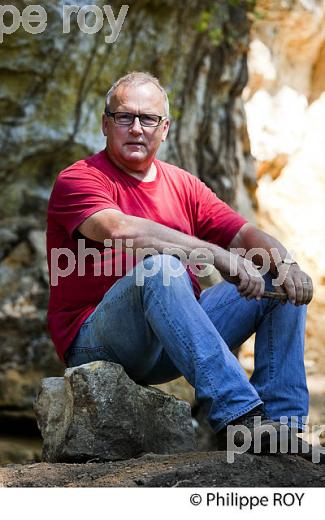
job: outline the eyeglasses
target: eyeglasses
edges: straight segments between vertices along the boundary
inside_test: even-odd
[[[105,113],[108,116],[113,118],[115,123],[122,126],[130,126],[134,124],[135,118],[138,118],[141,126],[148,127],[156,127],[160,125],[163,120],[167,119],[167,116],[162,116],[151,114],[135,114],[124,112],[116,112],[114,113],[106,110]]]

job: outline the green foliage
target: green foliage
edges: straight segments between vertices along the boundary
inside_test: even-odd
[[[238,36],[238,32],[235,26],[231,24],[231,9],[244,9],[247,13],[251,12],[255,13],[256,4],[256,0],[216,0],[206,4],[204,9],[200,12],[198,17],[199,19],[196,25],[196,30],[200,33],[206,33],[212,45],[218,46],[224,42],[231,46],[234,46]],[[228,30],[224,30],[226,26]]]
[[[265,18],[265,12],[260,11],[259,12],[256,8],[252,13],[255,20],[261,20]]]
[[[221,44],[224,38],[223,31],[223,25],[227,20],[228,16],[227,9],[223,4],[224,3],[213,2],[211,7],[209,10],[207,9],[201,12],[199,16],[199,20],[196,27],[197,31],[201,33],[207,33],[208,37],[210,41],[213,45],[217,46]]]

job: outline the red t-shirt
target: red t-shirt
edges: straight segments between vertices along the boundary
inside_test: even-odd
[[[127,272],[124,260],[121,273],[116,273],[113,269],[107,268],[107,263],[114,262],[114,251],[108,255],[103,244],[85,238],[84,246],[88,248],[96,248],[95,255],[90,254],[85,257],[84,275],[77,264],[78,246],[78,234],[77,229],[84,220],[100,210],[111,208],[119,210],[127,214],[149,219],[185,233],[226,248],[232,239],[246,221],[221,200],[199,179],[177,167],[155,159],[157,174],[155,180],[148,182],[142,182],[125,173],[110,162],[104,150],[97,154],[77,162],[60,173],[53,188],[48,207],[47,248],[51,287],[48,314],[48,323],[50,332],[60,358],[64,360],[64,354],[71,344],[84,320],[91,314],[102,299],[105,293],[117,280]],[[200,290],[196,277],[189,271],[197,298]],[[55,248],[64,248],[57,252]]]

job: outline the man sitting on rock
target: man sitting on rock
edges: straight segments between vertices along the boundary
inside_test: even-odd
[[[60,357],[70,367],[98,360],[105,360],[121,364],[132,379],[141,384],[163,383],[183,375],[195,389],[197,401],[204,406],[212,428],[222,438],[227,425],[246,426],[252,433],[271,425],[278,433],[282,416],[301,430],[308,411],[308,400],[304,363],[304,342],[306,306],[312,299],[312,282],[277,240],[254,226],[224,203],[199,179],[176,166],[157,160],[156,155],[160,145],[166,139],[170,123],[167,95],[157,79],[146,73],[131,73],[118,80],[108,92],[102,122],[103,133],[106,137],[106,149],[67,168],[58,175],[49,203],[47,241],[51,286],[48,318],[50,331]],[[250,380],[232,352],[249,337],[256,332],[254,372]],[[212,263],[226,280],[200,293],[198,263],[204,271]],[[270,259],[270,271],[263,276],[257,268],[265,255],[254,255],[254,263],[229,250],[242,247],[244,252],[259,247]],[[274,290],[273,280],[281,280],[281,288],[289,300],[282,305],[279,299],[263,299],[264,292]],[[269,435],[262,434],[262,451],[270,448]]]

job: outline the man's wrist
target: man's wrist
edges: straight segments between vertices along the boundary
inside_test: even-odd
[[[214,261],[214,267],[221,272],[229,271],[231,266],[230,253],[227,251],[223,249],[218,246],[215,246],[213,251]]]

